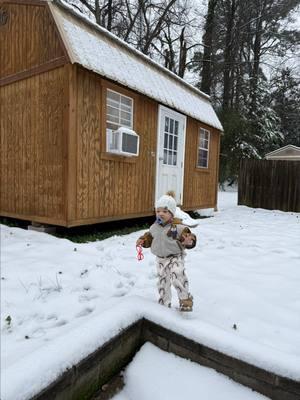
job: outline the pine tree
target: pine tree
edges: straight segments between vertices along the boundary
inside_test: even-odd
[[[292,72],[289,68],[284,69],[272,79],[271,83],[275,89],[272,93],[272,106],[279,116],[281,120],[281,129],[284,136],[283,141],[283,145],[292,144],[300,147],[300,95],[300,79],[293,77]]]

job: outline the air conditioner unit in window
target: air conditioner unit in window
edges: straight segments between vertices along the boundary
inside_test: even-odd
[[[139,156],[139,135],[131,129],[123,127],[121,127],[116,130],[107,129],[107,150],[108,152],[125,156]]]

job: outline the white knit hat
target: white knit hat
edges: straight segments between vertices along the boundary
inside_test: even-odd
[[[168,195],[163,195],[156,201],[155,208],[165,208],[169,210],[173,215],[174,217],[176,210],[176,202],[174,198],[172,196]]]

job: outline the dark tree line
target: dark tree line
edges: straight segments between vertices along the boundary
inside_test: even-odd
[[[265,153],[285,144],[300,145],[299,120],[300,93],[299,66],[298,72],[285,66],[276,66],[274,60],[284,60],[288,54],[299,52],[300,34],[296,29],[289,29],[289,18],[295,10],[299,10],[300,0],[208,0],[204,17],[191,0],[67,0],[71,5],[93,17],[97,23],[115,34],[180,76],[192,75],[198,87],[210,95],[224,128],[221,144],[221,161],[220,176],[221,180],[236,178],[240,157],[263,157]]]
[[[299,31],[287,28],[290,14],[299,7],[299,0],[247,0],[209,0],[203,42],[205,50],[194,55],[200,62],[196,69],[200,73],[199,85],[200,89],[210,94],[217,109],[225,130],[221,143],[221,160],[220,179],[236,178],[240,157],[262,157],[268,152],[284,144],[300,145],[300,133],[296,128],[299,123],[299,113],[300,81],[291,69],[272,68],[272,58],[285,56],[289,53],[299,51],[300,37]],[[271,79],[266,75],[273,75]]]

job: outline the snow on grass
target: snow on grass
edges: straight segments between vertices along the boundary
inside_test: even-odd
[[[220,192],[219,210],[213,218],[201,219],[198,226],[192,229],[198,236],[197,247],[187,253],[186,267],[195,304],[194,313],[183,315],[176,310],[177,300],[174,292],[173,309],[167,309],[157,304],[155,261],[149,250],[144,250],[145,259],[139,263],[136,259],[135,241],[144,231],[136,232],[126,236],[115,236],[100,242],[77,244],[42,233],[1,225],[1,334],[2,400],[27,399],[55,379],[64,369],[86,356],[128,324],[143,316],[207,345],[284,376],[300,380],[300,214],[249,208],[236,205],[236,192]]]

